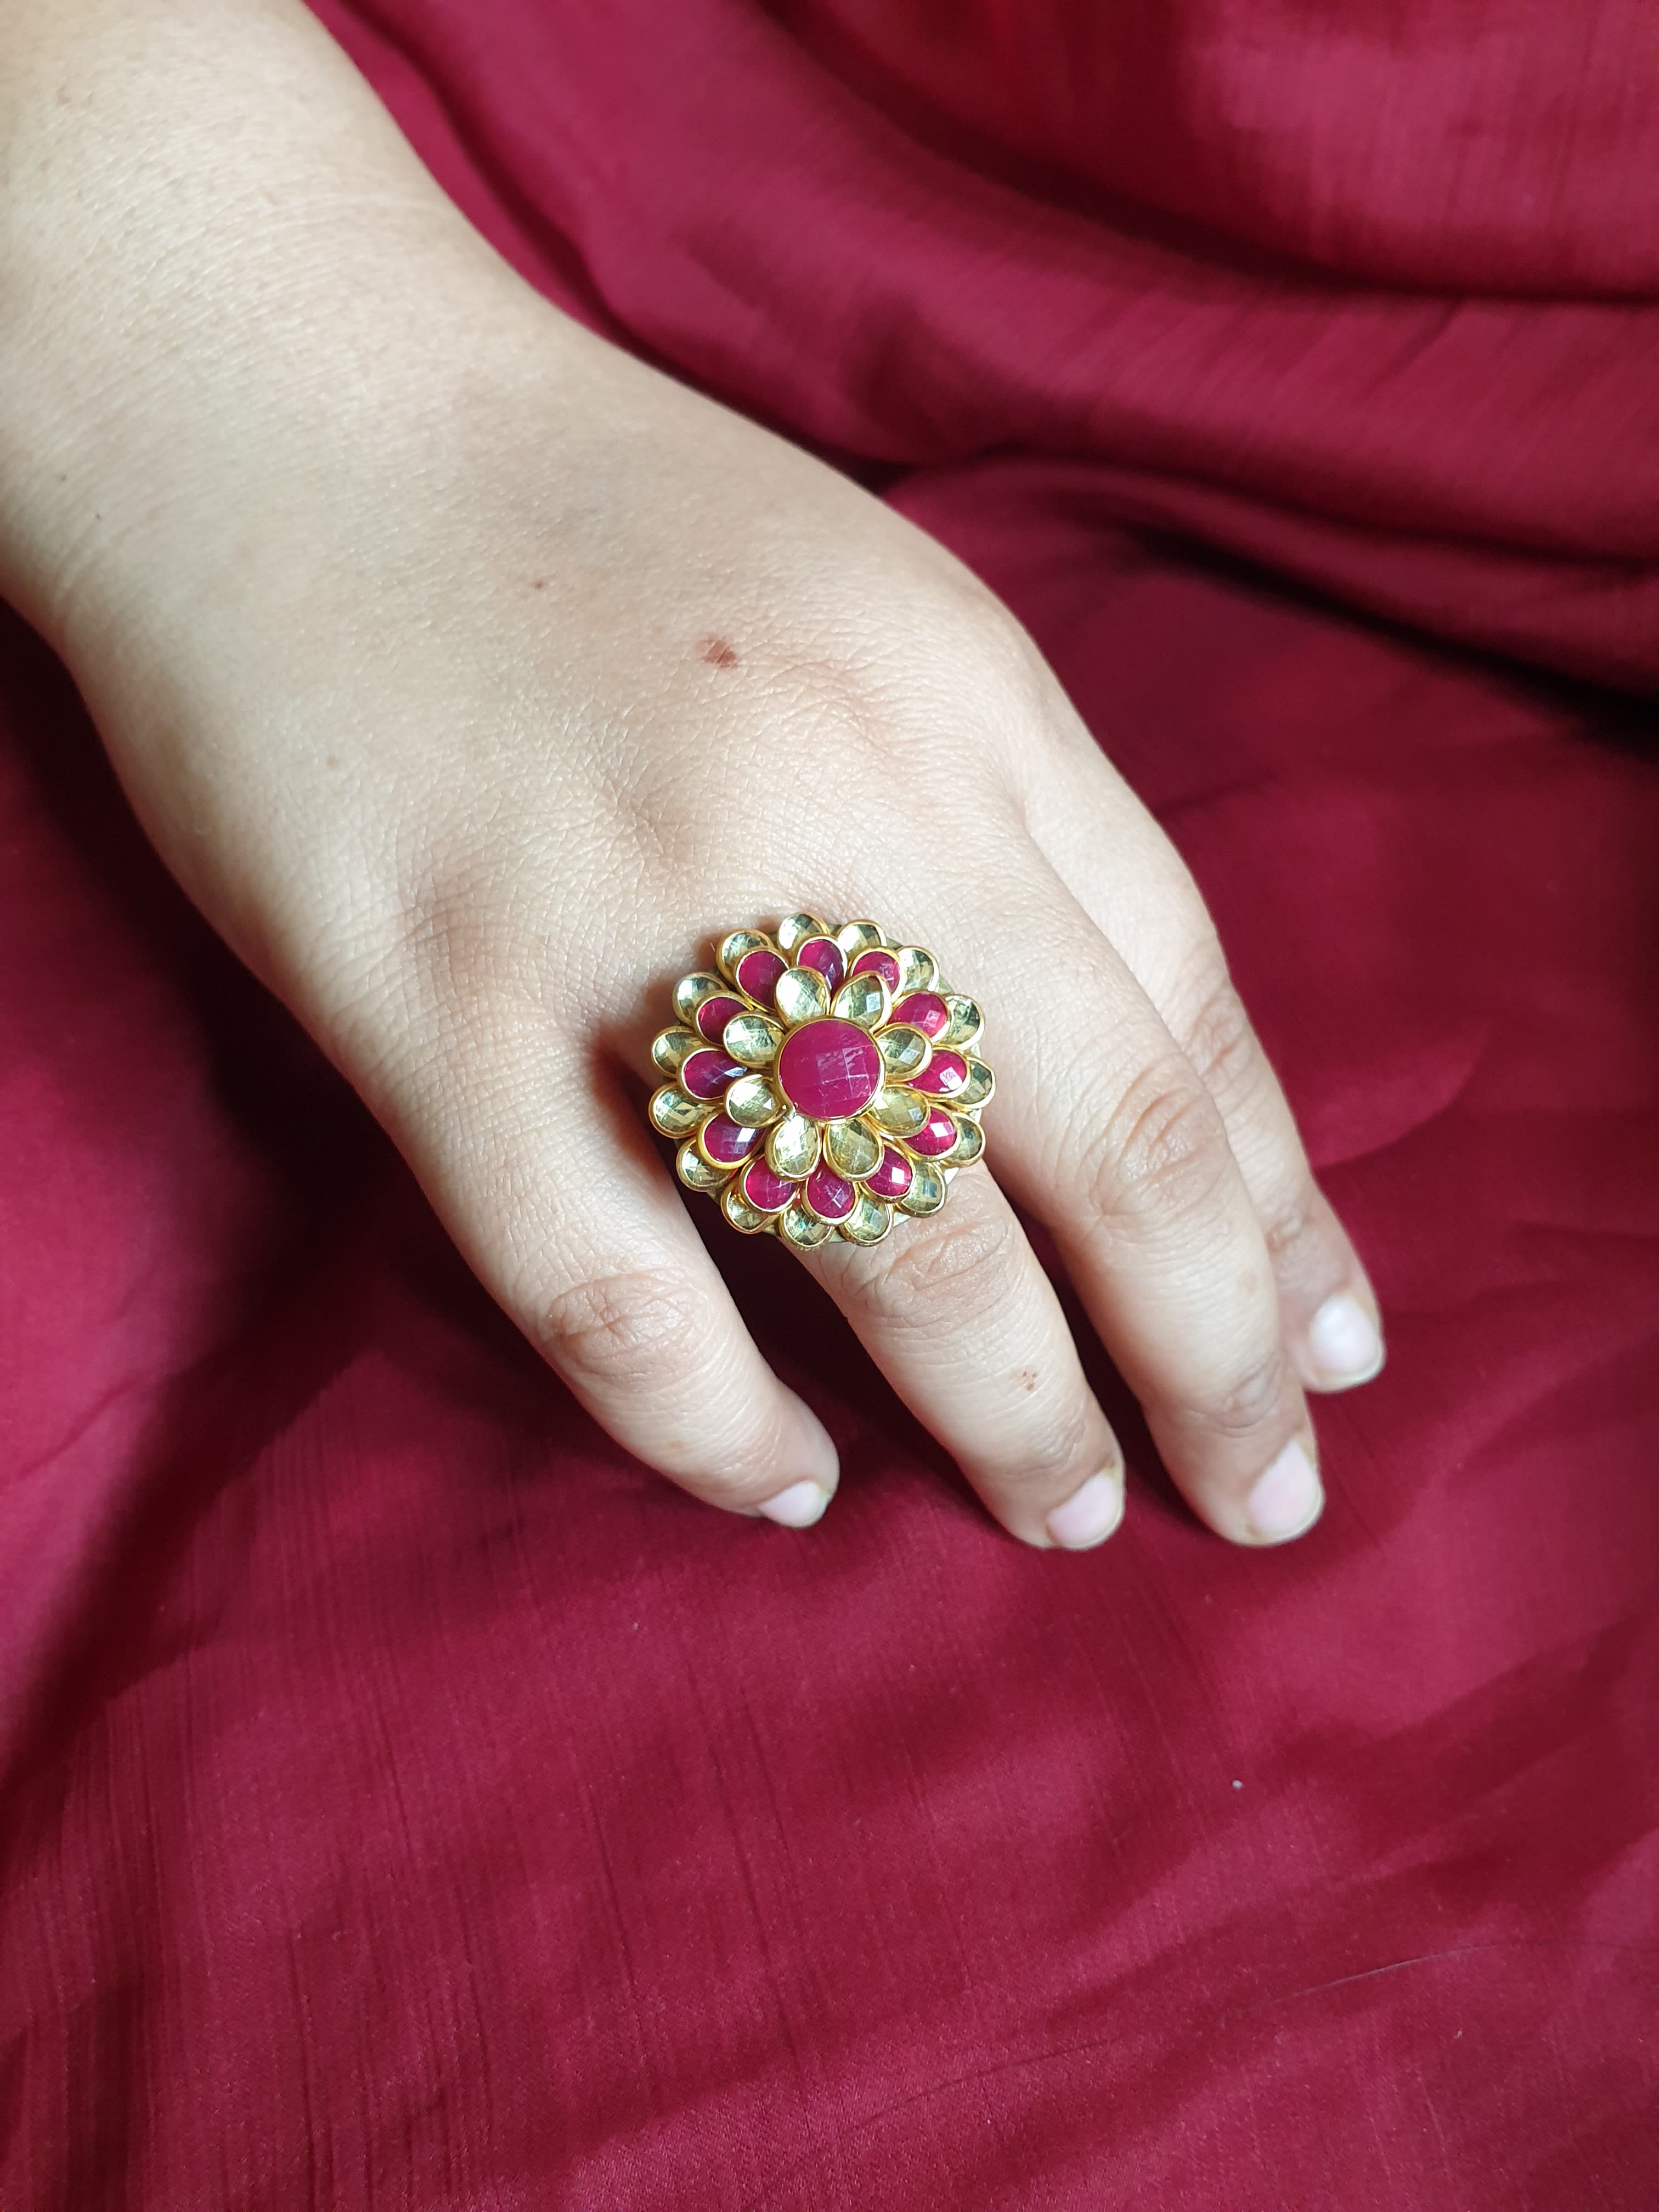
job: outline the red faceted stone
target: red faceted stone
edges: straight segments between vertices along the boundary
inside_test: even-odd
[[[866,950],[854,961],[852,972],[855,975],[865,972],[873,972],[883,977],[891,992],[899,988],[900,971],[896,957],[890,951],[878,947]]]
[[[935,1054],[926,1069],[910,1079],[912,1087],[917,1091],[934,1096],[951,1096],[962,1089],[967,1079],[967,1062],[959,1055],[951,1051],[941,1051]]]
[[[801,1113],[818,1121],[849,1118],[862,1111],[874,1097],[883,1081],[883,1063],[873,1038],[858,1024],[835,1017],[811,1021],[786,1037],[776,1063],[776,1081],[787,1099]]]
[[[911,1164],[901,1152],[890,1146],[885,1149],[878,1168],[866,1180],[866,1188],[873,1195],[889,1200],[899,1200],[908,1192],[914,1177]]]
[[[854,1186],[821,1164],[807,1179],[805,1188],[808,1205],[819,1218],[830,1221],[840,1221],[851,1213],[858,1199]]]
[[[950,1011],[944,1000],[936,994],[926,991],[916,991],[908,994],[894,1007],[891,1019],[919,1028],[931,1038],[939,1036],[950,1022]]]
[[[794,956],[795,964],[812,969],[823,975],[831,992],[838,988],[845,975],[845,960],[841,950],[831,939],[820,937],[809,939],[797,948]]]
[[[690,1054],[681,1066],[680,1079],[681,1087],[694,1097],[707,1100],[720,1097],[728,1085],[750,1071],[720,1051],[706,1048]]]
[[[722,1112],[712,1118],[702,1130],[702,1141],[708,1156],[720,1165],[735,1165],[748,1157],[760,1140],[762,1131],[738,1124]]]
[[[775,984],[789,963],[777,954],[764,948],[757,948],[747,954],[737,965],[737,979],[740,987],[750,998],[762,1006],[769,1006]]]
[[[706,1000],[696,1012],[696,1028],[713,1044],[720,1044],[726,1024],[736,1016],[747,1011],[742,1003],[732,996],[719,995]]]
[[[776,1174],[763,1158],[755,1159],[742,1173],[738,1180],[742,1194],[750,1205],[765,1212],[777,1212],[787,1206],[796,1194],[797,1187],[793,1182]]]
[[[956,1125],[951,1115],[941,1109],[935,1108],[922,1129],[907,1139],[911,1149],[925,1157],[935,1157],[949,1151],[956,1141]]]

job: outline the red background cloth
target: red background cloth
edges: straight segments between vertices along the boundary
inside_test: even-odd
[[[1011,3],[759,13],[741,0],[398,5],[326,14],[467,211],[556,296],[876,480],[1006,595],[1199,872],[1327,1183],[1374,1267],[1391,1328],[1388,1376],[1323,1413],[1329,1510],[1304,1544],[1243,1555],[1202,1533],[1173,1499],[1096,1355],[1135,1466],[1129,1522],[1100,1553],[1036,1556],[988,1522],[783,1253],[710,1232],[769,1353],[836,1432],[847,1478],[827,1522],[805,1538],[714,1515],[635,1465],[584,1419],[472,1283],[367,1116],[186,908],[142,845],[62,673],[15,623],[0,632],[0,2105],[6,2210],[810,2209],[1646,2212],[1657,2200],[1656,1783],[1656,777],[1651,708],[1480,656],[1484,646],[1631,690],[1657,686],[1655,181],[1628,73],[1656,64],[1635,7],[1208,5],[1026,15]]]

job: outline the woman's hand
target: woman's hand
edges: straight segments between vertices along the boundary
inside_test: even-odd
[[[149,833],[201,907],[320,1041],[386,1124],[477,1273],[597,1419],[643,1459],[717,1505],[814,1520],[837,1479],[828,1435],[761,1359],[640,1114],[638,1080],[671,978],[704,959],[710,937],[803,907],[837,921],[866,914],[928,946],[985,1008],[1000,1090],[988,1118],[994,1170],[958,1177],[947,1211],[866,1250],[831,1244],[803,1261],[1006,1528],[1035,1545],[1097,1541],[1120,1516],[1122,1460],[1010,1199],[1049,1225],[1094,1324],[1142,1402],[1167,1466],[1206,1522],[1237,1541],[1299,1534],[1320,1504],[1304,1389],[1358,1382],[1381,1363],[1373,1298],[1352,1249],[1314,1183],[1283,1097],[1232,989],[1204,906],[1171,846],[1103,759],[1018,626],[949,556],[827,467],[590,337],[523,290],[463,231],[310,27],[262,5],[247,20],[272,46],[233,94],[258,111],[270,84],[302,84],[306,120],[264,114],[264,156],[298,177],[280,222],[250,202],[234,252],[177,280],[170,348],[137,304],[139,373],[118,396],[85,384],[32,399],[10,566],[17,595],[70,657]],[[340,137],[393,214],[328,211]]]

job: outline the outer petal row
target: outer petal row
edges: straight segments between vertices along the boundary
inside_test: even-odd
[[[856,968],[860,954],[871,949],[886,947],[888,940],[878,924],[869,920],[848,921],[835,933],[836,941],[843,951],[851,967]]]
[[[651,1049],[653,1064],[659,1073],[671,1081],[678,1075],[685,1058],[705,1042],[696,1029],[676,1025],[662,1030],[653,1038]]]
[[[692,1098],[671,1084],[659,1088],[651,1097],[647,1111],[653,1126],[663,1134],[675,1139],[690,1134],[708,1109],[702,1103]]]
[[[704,1158],[695,1141],[689,1141],[681,1146],[676,1156],[676,1170],[681,1182],[693,1190],[712,1193],[721,1189],[733,1170],[728,1167],[714,1165]]]
[[[717,949],[716,960],[721,973],[731,981],[738,981],[738,968],[749,952],[762,951],[775,952],[776,948],[772,939],[763,933],[750,930],[738,930],[730,933],[721,940]]]
[[[798,948],[813,938],[829,938],[831,933],[825,924],[810,914],[803,912],[786,916],[778,927],[775,935],[777,945],[793,958]]]
[[[984,1029],[983,1013],[975,1000],[957,994],[948,993],[944,995],[951,1017],[945,1030],[936,1041],[940,1046],[963,1052],[978,1042]]]
[[[675,1007],[682,1023],[689,1026],[696,1024],[698,1010],[705,1001],[726,991],[729,985],[724,976],[704,971],[696,971],[684,977],[676,984],[673,994]]]

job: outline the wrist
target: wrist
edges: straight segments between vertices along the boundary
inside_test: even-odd
[[[525,348],[528,325],[544,353],[563,322],[526,292],[447,204],[350,66],[303,9],[281,0],[71,0],[62,14],[40,10],[0,100],[0,587],[70,661],[167,608],[174,623],[204,593],[231,587],[262,530],[285,517],[302,536],[307,506],[348,495],[353,478],[419,465],[465,381]]]

